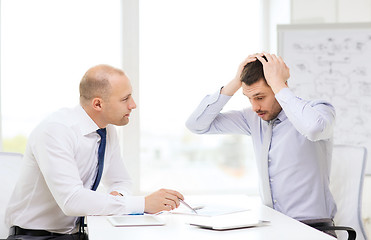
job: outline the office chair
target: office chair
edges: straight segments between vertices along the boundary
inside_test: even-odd
[[[18,153],[0,152],[0,194],[0,239],[6,239],[9,233],[9,228],[5,224],[4,219],[5,221],[5,213],[9,200],[14,188],[20,172],[20,167],[23,155]]]
[[[367,148],[347,145],[334,145],[330,178],[330,188],[338,209],[334,219],[335,225],[336,226],[327,228],[325,229],[340,230],[344,230],[346,231],[336,231],[339,240],[350,239],[367,240],[361,216],[362,196],[363,185],[366,162],[367,152]],[[346,230],[348,232],[348,239],[347,236]]]

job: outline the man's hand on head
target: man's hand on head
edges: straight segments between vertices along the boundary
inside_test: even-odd
[[[257,56],[263,56],[263,54],[261,53],[258,53],[250,55],[241,62],[238,68],[237,72],[235,76],[226,86],[221,89],[221,93],[225,95],[232,96],[236,93],[238,89],[240,89],[242,85],[241,78],[241,74],[244,68],[248,63],[253,62],[257,60]]]
[[[275,56],[277,55],[267,53],[263,53],[267,60],[266,60],[261,56],[256,56],[257,59],[262,63],[265,77],[268,85],[272,88],[273,92],[276,94],[283,88],[287,88],[287,81],[290,76],[289,69],[281,57]]]
[[[244,68],[248,63],[256,61],[258,56],[262,57],[263,55],[263,53],[255,53],[257,54],[252,54],[248,56],[245,60],[240,63],[237,73],[235,77],[235,79],[240,81],[241,79],[241,74]]]

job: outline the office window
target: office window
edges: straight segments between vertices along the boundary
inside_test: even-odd
[[[108,1],[100,0],[1,0],[1,87],[2,129],[3,151],[17,151],[23,153],[28,135],[41,119],[50,113],[62,107],[75,107],[79,101],[78,84],[85,71],[92,66],[103,63],[122,68],[122,49],[121,42],[122,38],[121,15],[122,9],[120,0],[112,0]]]
[[[230,192],[257,193],[256,169],[252,144],[250,137],[241,135],[196,135],[185,129],[185,121],[205,95],[216,92],[234,77],[240,62],[248,55],[262,50],[261,37],[261,0],[189,0],[185,1],[161,0],[140,0],[140,99],[138,109],[140,113],[141,145],[140,165],[141,191],[150,192],[160,187],[175,188],[185,193]],[[250,106],[248,99],[239,90],[223,110],[240,109]]]

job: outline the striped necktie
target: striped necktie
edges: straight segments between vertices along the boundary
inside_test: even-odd
[[[260,161],[257,163],[259,170],[260,174],[259,175],[260,179],[259,184],[260,182],[260,191],[262,199],[264,205],[271,207],[273,207],[272,197],[271,193],[271,189],[269,179],[268,161],[268,157],[272,136],[273,127],[275,119],[268,122],[268,124],[267,129],[265,130],[263,142],[261,149]]]

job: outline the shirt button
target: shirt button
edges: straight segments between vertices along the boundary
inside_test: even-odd
[[[271,177],[270,182],[273,182],[273,179]]]
[[[273,202],[276,203],[277,203],[277,200],[274,199]]]
[[[268,162],[271,162],[271,159],[268,159]]]

